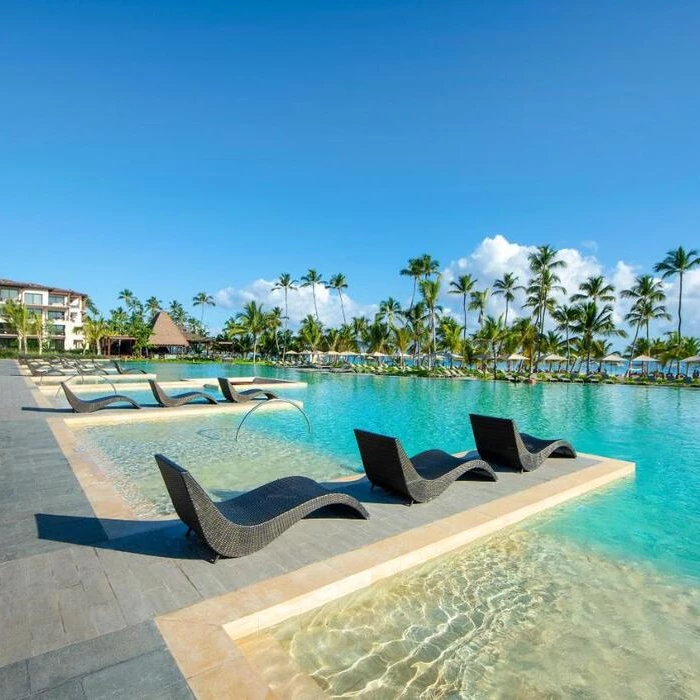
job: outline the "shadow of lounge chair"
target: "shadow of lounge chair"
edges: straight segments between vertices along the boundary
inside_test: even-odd
[[[536,438],[528,434],[519,432],[515,423],[512,419],[470,414],[470,419],[476,443],[477,450],[481,458],[494,465],[507,467],[521,471],[531,471],[539,467],[548,457],[565,458],[576,458],[576,451],[570,443],[562,439],[549,440]]]
[[[372,486],[379,486],[405,497],[410,503],[428,501],[438,496],[456,480],[470,471],[493,481],[497,481],[497,476],[491,467],[484,461],[473,456],[459,458],[441,450],[434,449],[422,452],[409,458],[398,439],[358,429],[354,429],[355,435],[365,471]]]
[[[236,403],[244,403],[252,400],[259,399],[269,400],[278,398],[278,396],[272,392],[260,389],[249,389],[241,391],[236,390],[232,385],[227,377],[217,377],[220,389],[226,401]]]
[[[177,407],[199,399],[203,399],[212,404],[217,404],[217,400],[207,393],[200,391],[192,391],[174,395],[170,397],[159,384],[153,380],[148,380],[149,385],[156,400],[162,407]]]
[[[362,518],[369,519],[369,514],[359,501],[351,496],[327,490],[312,479],[301,476],[290,476],[273,481],[227,501],[214,502],[189,472],[161,454],[156,454],[155,458],[172,502],[179,517],[188,527],[187,535],[193,530],[215,553],[214,562],[220,557],[241,557],[254,552],[264,547],[290,527],[311,513],[327,506],[339,506]]]
[[[144,374],[148,374],[145,370],[138,368],[130,369],[126,369],[120,366],[119,362],[117,360],[113,360],[112,363],[116,369],[118,374],[122,375],[133,374],[137,374],[139,373]]]
[[[81,399],[71,391],[65,382],[61,382],[61,386],[72,409],[77,413],[90,413],[107,407],[116,403],[128,403],[136,409],[142,408],[137,402],[127,396],[116,394],[100,397],[93,399]]]

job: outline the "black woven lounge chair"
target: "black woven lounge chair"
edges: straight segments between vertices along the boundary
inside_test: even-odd
[[[212,404],[217,404],[216,399],[207,393],[200,391],[192,391],[179,394],[170,397],[157,382],[153,380],[148,380],[150,387],[157,402],[164,407],[174,407],[181,406],[185,404],[199,399],[203,399]]]
[[[512,419],[470,414],[470,419],[476,443],[477,450],[481,458],[492,464],[507,467],[521,471],[532,471],[541,465],[548,457],[563,458],[576,458],[576,451],[570,443],[562,439],[547,440],[534,437],[528,434],[519,432],[515,423]]]
[[[329,491],[310,478],[299,476],[290,476],[270,482],[230,500],[215,503],[189,472],[162,454],[156,454],[155,458],[172,502],[179,517],[188,527],[187,536],[193,530],[214,551],[214,563],[220,557],[241,557],[261,549],[301,519],[313,512],[328,506],[339,506],[359,517],[367,519],[369,515],[361,503],[351,496],[341,493]]]
[[[248,389],[240,391],[234,388],[227,377],[218,377],[218,382],[222,393],[227,402],[242,403],[257,399],[264,399],[269,400],[279,398],[273,392],[260,389]]]
[[[354,431],[366,474],[373,487],[378,486],[402,495],[411,503],[428,501],[438,496],[453,482],[469,472],[496,482],[498,476],[487,463],[477,458],[458,458],[444,451],[435,449],[422,452],[409,458],[398,439],[358,429]]]
[[[148,373],[144,370],[139,368],[130,369],[126,369],[120,366],[119,362],[116,360],[111,361],[115,367],[119,375],[134,374],[139,374],[137,373],[146,374]]]
[[[129,397],[117,394],[105,396],[93,399],[81,399],[71,391],[65,382],[61,382],[61,386],[70,405],[76,413],[90,413],[107,407],[112,404],[125,402],[137,409],[142,408],[139,404]]]

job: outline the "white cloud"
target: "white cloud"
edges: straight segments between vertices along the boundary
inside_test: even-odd
[[[216,302],[220,307],[238,310],[247,302],[253,300],[263,304],[267,311],[277,306],[284,310],[284,290],[273,290],[275,282],[259,278],[242,288],[228,287],[219,290],[215,295]],[[343,321],[340,301],[337,293],[321,285],[315,285],[316,302],[320,320],[325,326],[338,327]],[[312,287],[300,287],[288,292],[287,307],[291,326],[296,326],[305,317],[310,314],[315,315]],[[356,302],[348,294],[343,294],[343,304],[347,321],[356,316],[367,316],[372,318],[377,310],[377,305],[363,305]]]
[[[491,288],[495,280],[510,272],[518,276],[518,284],[525,285],[530,277],[528,257],[537,248],[510,242],[504,235],[484,238],[473,250],[449,263],[442,272],[442,296],[440,302],[444,309],[459,320],[463,319],[461,296],[449,294],[449,283],[461,275],[469,273],[478,280],[475,289]],[[567,267],[557,271],[568,297],[577,291],[581,282],[592,275],[604,275],[614,286],[617,299],[614,308],[615,322],[622,325],[624,316],[629,311],[630,301],[620,298],[620,291],[631,287],[638,275],[649,272],[628,261],[620,260],[611,268],[606,268],[595,255],[575,248],[567,248],[559,250],[559,257],[567,262]],[[241,287],[225,287],[215,294],[217,306],[238,312],[246,301],[256,300],[268,310],[276,306],[284,308],[284,296],[281,290],[273,291],[274,281],[259,278]],[[700,270],[694,270],[684,276],[683,334],[700,335]],[[319,316],[326,326],[338,326],[343,321],[337,293],[317,285],[316,293]],[[288,292],[289,323],[294,328],[306,315],[314,313],[311,288],[307,287]],[[675,328],[678,293],[678,279],[673,278],[664,282],[667,297],[666,306],[673,318],[671,322],[663,321],[652,328],[652,333],[660,334]],[[357,316],[374,317],[378,304],[361,304],[345,294],[343,296],[347,320]],[[491,295],[487,307],[487,313],[497,317],[505,312],[505,303],[502,297]],[[524,300],[524,292],[518,291],[509,311],[509,321],[526,313],[521,307]],[[395,292],[405,278],[397,279],[393,288],[388,287],[383,299],[389,296],[402,297]],[[476,314],[470,312],[468,326],[472,331],[476,325]],[[410,297],[406,297],[405,306],[409,303]],[[560,294],[560,302],[566,297]],[[620,346],[627,341],[619,340]]]

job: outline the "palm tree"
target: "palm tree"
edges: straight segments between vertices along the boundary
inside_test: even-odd
[[[131,310],[133,308],[136,298],[134,294],[130,289],[124,289],[118,293],[118,300],[123,301],[127,308],[127,309]]]
[[[86,350],[93,346],[97,355],[101,355],[101,342],[104,338],[109,336],[110,331],[108,323],[101,317],[92,318],[88,316],[83,323],[83,332],[85,339],[85,348]]]
[[[493,296],[503,296],[506,303],[504,321],[504,325],[507,329],[508,321],[509,304],[514,301],[515,297],[514,293],[517,288],[518,276],[508,272],[500,279],[495,280],[493,287]]]
[[[600,308],[595,300],[575,305],[576,319],[572,325],[571,329],[578,337],[581,349],[586,352],[586,373],[590,373],[590,361],[593,348],[593,342],[597,336],[609,337],[614,335],[622,337],[627,335],[625,331],[616,328],[613,319],[613,307],[609,304],[605,304]]]
[[[423,254],[419,259],[420,263],[421,273],[424,279],[428,279],[435,274],[439,276],[439,269],[440,265],[438,261],[428,254]]]
[[[337,291],[340,300],[343,322],[345,325],[346,320],[343,302],[342,290],[349,288],[344,274],[339,273],[331,276],[327,285],[327,289],[333,289]]]
[[[315,291],[316,285],[320,285],[324,284],[321,274],[316,270],[311,268],[306,272],[308,273],[300,278],[302,282],[301,287],[312,287],[312,293],[316,320],[320,322],[317,306]]]
[[[494,381],[497,377],[497,372],[498,350],[503,340],[505,333],[502,317],[495,319],[491,316],[486,316],[476,336],[477,339],[484,348],[490,352],[492,360],[493,374]]]
[[[43,355],[43,349],[46,335],[48,330],[41,312],[33,311],[29,313],[28,324],[28,334],[36,337],[39,355]]]
[[[392,297],[389,298],[380,302],[378,311],[376,315],[376,320],[385,321],[394,329],[396,326],[396,321],[401,313],[401,306],[399,302]]]
[[[258,305],[255,301],[245,303],[243,311],[237,314],[237,318],[243,331],[251,335],[253,342],[253,364],[256,363],[258,337],[264,332],[268,326],[268,320],[263,308],[262,304]]]
[[[210,295],[203,291],[198,293],[194,296],[192,300],[193,306],[201,306],[201,312],[200,323],[203,327],[203,323],[204,311],[206,306],[210,306],[214,307],[215,303],[214,298]]]
[[[576,322],[578,313],[575,307],[564,304],[556,307],[552,313],[552,317],[556,324],[556,330],[565,332],[566,354],[567,360],[566,365],[567,373],[570,368],[571,349],[570,344],[570,335],[573,324]]]
[[[432,356],[436,351],[436,313],[439,309],[437,302],[440,292],[440,279],[432,280],[427,278],[420,281],[419,288],[429,315],[431,344],[431,355],[429,358],[429,367],[432,367]]]
[[[422,258],[411,258],[408,262],[408,266],[400,270],[400,275],[405,276],[409,276],[413,278],[413,290],[409,309],[412,309],[414,305],[417,288],[417,284],[419,279],[423,273]]]
[[[458,277],[457,279],[450,282],[451,289],[449,291],[450,294],[458,294],[462,295],[464,320],[463,333],[463,341],[466,341],[467,331],[467,297],[472,291],[477,281],[473,278],[471,274],[465,274]]]
[[[282,309],[279,307],[274,307],[270,312],[266,314],[265,320],[266,324],[266,331],[272,334],[274,340],[274,344],[277,355],[279,356],[280,352],[279,341],[279,330],[282,326]]]
[[[149,312],[150,319],[152,320],[162,308],[162,302],[154,296],[152,296],[146,300],[145,305],[146,310]]]
[[[170,301],[168,312],[172,319],[178,326],[183,327],[186,321],[186,313],[181,303],[176,300]]]
[[[603,276],[591,276],[579,285],[579,292],[572,295],[569,300],[573,303],[587,301],[592,301],[615,302],[614,287],[606,282]]]
[[[629,374],[632,359],[636,353],[638,335],[642,327],[646,326],[646,335],[647,345],[649,345],[649,323],[654,320],[671,319],[664,304],[666,297],[661,281],[655,279],[650,275],[642,275],[637,277],[632,288],[621,291],[621,297],[634,300],[629,312],[624,317],[627,322],[635,326],[635,334],[631,346],[627,370]]]
[[[21,302],[13,299],[9,299],[4,302],[2,313],[6,323],[13,332],[17,334],[18,346],[18,351],[27,353],[27,340],[29,321],[29,313],[27,307]]]
[[[486,307],[490,291],[487,287],[486,289],[480,291],[478,290],[472,291],[470,295],[471,300],[468,306],[469,310],[478,312],[478,324],[480,329],[482,326],[485,314]]]
[[[393,326],[392,329],[394,336],[394,342],[396,349],[399,354],[401,368],[405,369],[405,356],[408,352],[411,341],[411,332],[409,328],[405,326],[401,327],[397,327]]]
[[[527,295],[525,306],[533,309],[533,316],[538,329],[540,339],[543,335],[545,319],[548,311],[553,311],[555,307],[555,299],[553,294],[558,292],[562,294],[566,293],[565,288],[559,284],[560,279],[554,270],[566,267],[566,262],[557,258],[557,251],[548,245],[543,245],[528,256],[529,265],[533,276],[525,290]],[[538,347],[535,363],[535,371],[538,365],[540,352]]]
[[[697,249],[692,249],[687,251],[681,246],[676,249],[668,251],[664,260],[658,263],[654,267],[654,272],[662,272],[662,278],[666,279],[675,275],[679,276],[678,319],[677,333],[679,338],[682,338],[681,328],[682,322],[682,308],[683,280],[684,274],[700,266],[700,255]]]
[[[284,328],[287,329],[289,317],[288,312],[288,292],[297,289],[296,285],[297,281],[293,279],[289,273],[281,273],[271,291],[282,290],[284,294]],[[284,350],[286,353],[286,344]]]
[[[298,335],[301,347],[308,348],[313,355],[317,352],[323,340],[323,325],[309,313],[301,322]]]

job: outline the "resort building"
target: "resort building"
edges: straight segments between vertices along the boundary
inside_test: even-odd
[[[51,349],[60,350],[82,349],[84,342],[84,337],[81,329],[83,324],[86,308],[87,294],[68,289],[54,287],[32,283],[19,282],[0,278],[0,346],[8,346],[16,342],[18,335],[3,315],[3,308],[6,301],[11,300],[24,304],[31,314],[40,314],[43,321],[44,341],[50,341]],[[37,341],[37,334],[29,333],[28,338]]]

